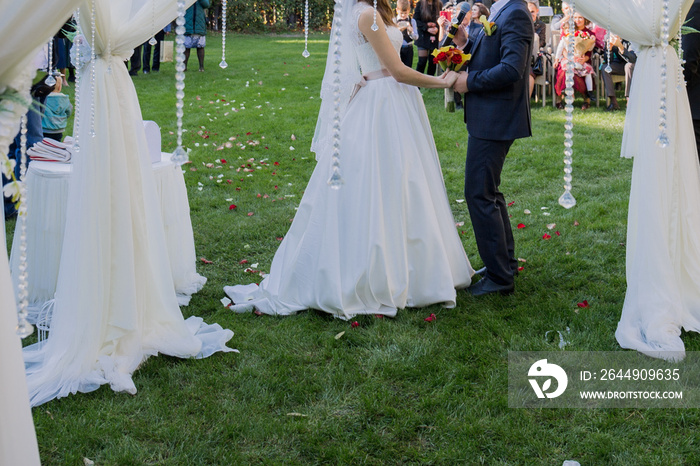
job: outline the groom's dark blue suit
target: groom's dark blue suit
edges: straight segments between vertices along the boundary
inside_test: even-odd
[[[531,136],[530,111],[530,99],[528,93],[528,85],[531,53],[534,35],[534,27],[525,0],[498,0],[508,3],[490,19],[497,25],[490,37],[483,29],[476,38],[468,43],[464,51],[472,54],[467,80],[468,90],[465,96],[465,120],[469,134],[465,178],[465,194],[480,255],[487,269],[486,277],[498,285],[510,287],[513,283],[513,272],[517,270],[517,262],[514,255],[514,242],[505,200],[499,189],[501,173],[507,152],[515,139]]]

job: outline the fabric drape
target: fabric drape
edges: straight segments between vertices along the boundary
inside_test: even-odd
[[[690,331],[700,331],[700,172],[687,93],[679,76],[680,66],[678,57],[673,46],[666,47],[667,74],[667,129],[670,145],[665,149],[656,144],[659,133],[659,108],[662,85],[663,48],[661,44],[662,16],[662,0],[637,0],[625,1],[588,0],[576,3],[576,10],[598,24],[610,24],[613,32],[636,45],[637,59],[626,117],[621,153],[623,157],[634,157],[628,217],[626,271],[627,291],[616,337],[621,346],[666,359],[681,359],[684,355],[684,345],[680,338],[681,328]],[[679,18],[685,18],[693,0],[670,0],[670,38],[676,37],[680,26]]]
[[[16,309],[6,250],[4,218],[0,216],[0,305],[0,464],[36,465],[40,463],[36,437],[30,411],[19,337],[15,333],[16,319]],[[77,4],[77,0],[67,0],[57,3],[50,0],[37,0],[30,2],[18,2],[14,0],[0,0],[0,37],[3,45],[0,50],[0,94],[10,88],[18,91],[26,97],[35,71],[30,65],[39,48],[62,26]],[[9,145],[19,128],[19,118],[27,109],[15,104],[14,112],[0,112],[0,152],[7,153]]]
[[[210,326],[193,317],[185,321],[178,306],[140,109],[134,86],[122,61],[130,55],[133,49],[176,17],[176,2],[172,0],[95,0],[96,32],[93,46],[97,57],[95,64],[94,101],[91,87],[92,63],[77,71],[81,73],[79,139],[80,151],[74,159],[74,171],[69,190],[64,241],[48,340],[24,349],[31,404],[35,406],[70,393],[93,391],[106,382],[116,391],[137,393],[131,375],[147,357],[159,353],[180,357],[206,357],[217,351],[232,351],[224,345],[234,334],[214,324]],[[90,1],[81,6],[81,27],[90,42]],[[95,137],[90,136],[93,123]]]

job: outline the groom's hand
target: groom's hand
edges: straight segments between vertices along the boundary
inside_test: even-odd
[[[456,92],[464,94],[468,92],[467,79],[468,73],[463,71],[459,73],[457,79],[454,84],[453,88]]]

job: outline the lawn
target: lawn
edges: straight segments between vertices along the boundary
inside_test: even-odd
[[[261,277],[244,269],[268,271],[276,248],[288,229],[316,161],[309,149],[314,130],[328,37],[313,33],[309,40],[310,58],[302,58],[303,36],[228,36],[227,70],[219,69],[221,37],[208,36],[206,72],[187,71],[183,144],[191,149],[192,163],[184,166],[198,259],[198,271],[210,280],[183,310],[184,316],[197,315],[235,331],[231,345],[241,353],[217,354],[205,360],[184,360],[167,357],[150,358],[135,374],[136,396],[114,393],[107,387],[47,403],[33,410],[43,464],[80,465],[86,457],[101,465],[281,464],[559,464],[570,458],[584,464],[698,464],[700,452],[695,436],[700,418],[697,410],[663,409],[648,410],[510,409],[507,403],[507,351],[524,350],[559,351],[558,330],[566,337],[565,351],[622,351],[613,337],[625,295],[625,252],[627,207],[632,162],[619,156],[625,113],[606,113],[601,109],[575,110],[573,193],[579,204],[569,211],[557,206],[563,190],[563,111],[533,106],[533,137],[515,142],[505,163],[502,186],[515,226],[516,253],[522,265],[514,296],[473,298],[462,290],[455,309],[405,309],[394,319],[358,318],[358,327],[313,311],[286,318],[231,313],[221,303],[223,285],[260,281]],[[481,267],[462,191],[467,134],[460,113],[448,114],[443,110],[441,89],[423,91],[457,226],[473,267]],[[174,64],[164,63],[159,73],[134,77],[144,117],[161,125],[164,151],[175,149]],[[699,335],[684,334],[687,350],[700,350]],[[433,312],[437,318],[430,323],[423,320]],[[8,245],[14,224],[9,222]],[[576,306],[587,299],[589,308]]]

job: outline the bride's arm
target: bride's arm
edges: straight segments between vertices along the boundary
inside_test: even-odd
[[[384,66],[398,82],[404,83],[426,88],[447,88],[451,87],[456,77],[456,73],[447,73],[440,77],[431,76],[423,74],[404,65],[400,60],[400,56],[394,48],[388,36],[384,27],[380,26],[377,31],[372,31],[371,27],[374,21],[373,9],[366,9],[360,16],[358,24],[360,30],[370,43],[381,62]],[[377,20],[379,24],[381,20],[378,16]]]

